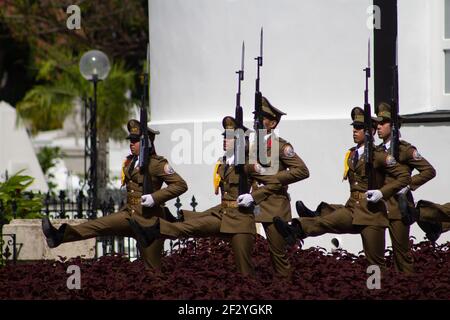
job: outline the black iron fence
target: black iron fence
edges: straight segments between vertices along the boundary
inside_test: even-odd
[[[48,194],[41,195],[42,201],[41,215],[45,215],[53,219],[90,219],[88,212],[88,199],[82,191],[68,196],[65,191],[61,191],[57,194]],[[116,254],[121,254],[126,256],[132,260],[139,257],[139,253],[136,247],[136,241],[132,238],[114,236],[116,237],[97,237],[96,243],[95,258],[105,255]],[[97,217],[106,216],[120,210],[125,204],[126,194],[118,189],[110,192],[108,199],[99,203]],[[5,262],[5,260],[17,261],[18,245],[15,234],[3,234],[0,238],[0,264]],[[0,199],[0,229],[5,220],[4,215],[8,205],[11,210],[13,218],[18,218],[17,214],[19,207],[16,201],[11,201],[4,204]],[[184,240],[178,240],[174,241],[170,240],[165,247],[166,251],[170,252],[185,244]],[[178,196],[174,205],[176,217],[180,218],[180,211],[183,205]],[[190,210],[195,211],[198,204],[194,196],[192,196],[190,204]],[[32,198],[34,194],[27,192],[24,196]]]

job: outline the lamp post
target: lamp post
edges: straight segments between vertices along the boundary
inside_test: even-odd
[[[87,115],[85,119],[85,178],[88,182],[88,218],[93,219],[97,217],[97,157],[97,124],[96,120],[97,114],[97,85],[99,81],[106,79],[110,70],[110,65],[108,57],[102,52],[98,50],[91,50],[85,53],[84,53],[80,60],[79,69],[82,76],[87,80],[93,83],[94,94],[93,101],[91,98],[86,105],[86,116],[89,109],[89,120],[86,124]],[[86,161],[89,157],[89,170],[86,172]]]

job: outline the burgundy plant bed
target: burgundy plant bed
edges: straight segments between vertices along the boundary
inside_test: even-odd
[[[305,250],[292,249],[289,253],[291,262],[295,270],[291,280],[282,280],[273,274],[267,243],[262,237],[258,236],[254,252],[254,260],[256,267],[256,278],[251,278],[235,273],[232,251],[227,243],[217,239],[203,239],[191,242],[184,248],[176,250],[170,255],[163,258],[162,272],[146,271],[142,262],[138,260],[132,262],[120,256],[106,256],[96,260],[73,259],[69,261],[42,261],[16,265],[10,264],[0,269],[0,299],[151,299],[231,299],[236,300],[273,299],[277,300],[324,299],[450,299],[450,264],[449,255],[450,243],[434,247],[430,242],[421,242],[413,247],[416,271],[414,275],[399,274],[393,270],[391,252],[388,252],[388,270],[382,273],[380,289],[369,290],[366,283],[369,276],[364,258],[355,256],[343,251],[327,254],[322,248],[313,248]],[[70,275],[66,272],[69,265],[80,265],[81,275],[81,290],[67,289],[66,281]]]

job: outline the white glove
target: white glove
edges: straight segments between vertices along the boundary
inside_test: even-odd
[[[403,188],[399,191],[398,190],[397,195],[402,195],[407,193],[410,189],[409,185]]]
[[[150,193],[146,195],[142,195],[141,198],[141,205],[146,207],[150,207],[154,206],[155,203],[153,198]]]
[[[237,199],[238,205],[241,206],[246,207],[250,207],[254,202],[254,200],[251,194],[241,194]]]
[[[374,202],[374,203],[378,202],[381,198],[382,200],[383,195],[381,191],[379,190],[369,190],[364,194],[366,194],[368,203],[369,202]]]

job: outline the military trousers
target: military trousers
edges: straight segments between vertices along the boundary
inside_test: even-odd
[[[301,225],[303,230],[307,236],[318,236],[327,233],[345,234],[346,233],[361,235],[364,252],[367,260],[370,265],[377,265],[381,268],[385,268],[384,250],[385,248],[385,227],[375,226],[354,225],[351,210],[345,207],[343,207],[336,210],[332,213],[321,216],[310,218],[308,217],[300,218]]]
[[[443,222],[442,225],[442,233],[446,232],[450,230],[450,222]]]
[[[134,237],[128,221],[131,217],[143,225],[148,225],[156,222],[156,217],[146,218],[138,214],[132,214],[126,210],[115,212],[115,213],[92,220],[86,222],[78,225],[70,225],[66,224],[62,243],[72,242],[92,238],[99,236],[109,236],[130,237]],[[161,267],[161,259],[164,243],[164,239],[159,239],[153,242],[149,247],[145,248],[139,247],[146,268],[159,270]]]
[[[419,219],[424,221],[433,222],[450,222],[450,202],[442,205],[435,204],[431,202],[422,200],[418,202],[417,209],[419,209],[420,214]]]
[[[163,237],[171,239],[197,237],[210,237],[215,236],[223,238],[230,241],[237,270],[241,273],[247,275],[254,275],[254,267],[251,256],[255,240],[254,234],[250,233],[224,233],[220,231],[221,227],[221,220],[217,215],[206,213],[196,213],[197,217],[195,218],[191,216],[183,222],[177,222],[171,223],[160,218],[160,232]]]
[[[274,223],[262,222],[263,227],[265,232],[269,247],[270,254],[272,265],[277,275],[278,275],[284,278],[290,278],[292,274],[292,268],[290,264],[287,256],[286,243],[284,239],[276,229]]]
[[[390,219],[388,228],[392,244],[394,265],[396,270],[401,272],[410,273],[414,273],[413,258],[411,251],[409,238],[410,230],[410,226],[405,225],[401,220],[395,219]]]

